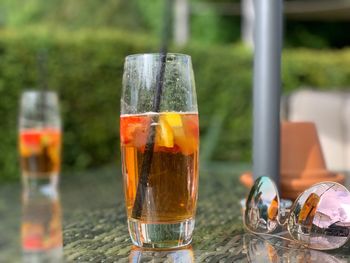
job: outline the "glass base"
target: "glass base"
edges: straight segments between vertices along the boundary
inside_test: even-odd
[[[42,174],[39,176],[33,173],[32,174],[28,173],[23,173],[22,178],[23,186],[27,189],[31,189],[50,188],[57,188],[59,179],[59,177],[58,173],[51,173],[45,174],[45,176]]]
[[[63,250],[60,246],[59,248],[52,249],[40,251],[23,251],[23,254],[22,263],[36,263],[40,262],[45,263],[45,262],[50,263],[59,263],[63,262]]]
[[[195,223],[195,219],[188,219],[183,221],[171,223],[146,223],[142,221],[129,218],[128,223],[129,231],[133,244],[139,247],[148,248],[176,248],[185,246],[191,243],[192,239],[192,235]]]

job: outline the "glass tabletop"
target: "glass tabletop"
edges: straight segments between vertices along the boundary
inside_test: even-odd
[[[239,184],[237,171],[228,169],[219,171],[202,171],[200,175],[199,196],[194,237],[191,246],[176,250],[158,251],[143,250],[132,245],[129,236],[126,221],[122,183],[122,177],[117,167],[109,167],[78,174],[66,174],[62,177],[60,199],[63,217],[62,223],[63,249],[64,262],[214,262],[341,262],[350,262],[350,243],[339,250],[327,252],[306,249],[295,244],[278,238],[266,238],[246,233],[243,228],[240,201],[246,194],[246,190]],[[0,241],[0,262],[28,262],[22,255],[20,231],[23,220],[23,207],[21,200],[21,188],[19,184],[7,184],[0,186],[0,230],[2,234]],[[37,259],[32,257],[31,262],[47,262]],[[58,255],[52,250],[50,256],[54,259]]]

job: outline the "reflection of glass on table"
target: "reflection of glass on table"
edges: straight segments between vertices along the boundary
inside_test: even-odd
[[[248,262],[256,263],[263,262],[269,263],[290,262],[304,263],[305,262],[326,262],[343,263],[348,262],[347,255],[342,256],[339,251],[338,255],[306,248],[303,246],[295,242],[280,238],[281,237],[288,237],[288,232],[282,232],[278,235],[280,236],[270,237],[257,236],[252,234],[245,234],[243,237],[243,246]]]
[[[161,250],[157,251],[147,250],[134,246],[133,246],[130,253],[129,260],[130,263],[149,262],[154,262],[189,263],[193,263],[194,261],[193,251],[191,246],[185,247],[180,249],[172,250]]]
[[[57,192],[47,187],[45,192],[43,189],[34,191],[24,191],[22,205],[22,214],[21,235],[23,256],[24,262],[60,262],[62,258],[62,237],[61,214],[61,205]]]

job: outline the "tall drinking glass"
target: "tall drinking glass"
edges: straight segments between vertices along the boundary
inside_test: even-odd
[[[195,85],[190,56],[179,54],[167,54],[166,59],[160,54],[142,54],[128,56],[125,61],[121,104],[120,133],[125,196],[128,219],[129,232],[133,243],[139,247],[168,248],[184,246],[191,242],[194,227],[198,185],[198,162],[199,140],[198,115]],[[155,104],[159,103],[159,107],[155,111]]]
[[[60,168],[61,134],[61,122],[59,113],[58,98],[56,93],[51,91],[24,91],[21,98],[19,125],[19,148],[21,164],[22,176],[25,185],[29,183],[39,183],[56,185]]]

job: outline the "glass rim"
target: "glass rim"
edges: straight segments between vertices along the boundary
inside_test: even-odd
[[[30,89],[26,89],[21,92],[22,96],[24,94],[32,94],[30,93],[35,94],[45,93],[48,94],[57,95],[58,93],[56,91],[52,90],[43,90],[39,89],[29,88]]]
[[[160,53],[135,53],[137,54],[132,54],[125,57],[126,62],[127,61],[133,59],[135,59],[143,57],[158,57],[162,54]],[[179,53],[173,53],[169,52],[168,54],[167,52],[167,56],[175,57],[178,58],[191,59],[191,56],[187,54]]]

